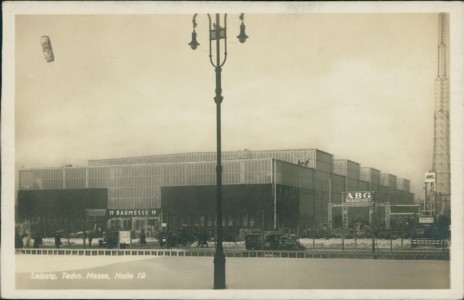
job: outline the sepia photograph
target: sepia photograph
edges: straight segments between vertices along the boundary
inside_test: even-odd
[[[463,152],[463,36],[464,6],[459,2],[215,2],[59,1],[55,2],[3,1],[2,92],[2,170],[1,297],[15,299],[68,298],[213,299],[457,299],[463,298]]]

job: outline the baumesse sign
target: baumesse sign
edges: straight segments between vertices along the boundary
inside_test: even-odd
[[[119,216],[128,217],[135,216],[133,217],[144,216],[157,216],[159,215],[159,211],[154,209],[109,209],[107,214],[111,217]]]

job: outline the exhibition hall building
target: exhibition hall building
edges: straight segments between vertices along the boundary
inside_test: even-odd
[[[74,232],[91,229],[145,231],[148,237],[154,235],[164,226],[174,229],[184,226],[196,226],[213,230],[216,217],[216,152],[200,152],[89,160],[86,167],[68,165],[52,168],[32,168],[19,170],[19,181],[16,205],[16,222],[19,227],[28,224],[32,231],[39,231],[46,236],[58,230]],[[332,154],[316,149],[292,149],[288,150],[253,151],[249,150],[222,152],[223,214],[223,225],[225,232],[229,229],[262,229],[267,230],[287,228],[297,232],[310,228],[336,228],[342,226],[342,220],[346,219],[345,226],[352,227],[357,223],[369,223],[369,212],[363,207],[351,207],[349,218],[342,217],[342,204],[347,193],[363,191],[373,192],[373,198],[379,211],[378,224],[390,221],[384,217],[381,204],[402,205],[414,204],[414,195],[410,191],[410,181],[370,167],[365,167],[354,161],[334,158]]]

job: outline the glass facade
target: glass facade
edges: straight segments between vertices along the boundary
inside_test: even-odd
[[[312,167],[316,169],[320,172],[328,173],[332,173],[333,171],[333,155],[319,150],[315,150],[314,152],[316,156],[316,160],[315,167],[311,166]]]
[[[331,178],[331,185],[332,193],[331,191],[332,197],[332,203],[341,203],[342,201],[342,194],[345,190],[346,192],[345,185],[346,187],[345,181],[345,177],[340,175],[337,175],[333,174]]]
[[[346,178],[346,191],[356,191],[361,190],[358,186],[359,181],[354,179]]]
[[[341,203],[343,191],[376,190],[376,201],[394,203],[412,203],[414,199],[409,190],[409,182],[371,168],[360,168],[360,164],[347,160],[334,160],[333,155],[316,149],[299,149],[293,150],[246,151],[223,152],[223,185],[268,185],[271,190],[270,199],[281,207],[283,203],[299,210],[299,223],[311,226],[326,224],[328,220],[328,202]],[[89,167],[68,167],[19,170],[19,190],[95,189],[103,188],[108,190],[108,209],[146,209],[161,208],[162,187],[203,186],[216,186],[216,152],[203,152],[201,153],[190,153],[96,160],[89,161]],[[252,214],[248,216],[226,215],[225,223],[230,224],[261,222]],[[198,215],[198,223],[211,224],[214,220],[211,215]],[[278,222],[292,223],[285,215],[277,213]],[[181,223],[185,221],[180,219],[175,221]]]
[[[367,167],[361,167],[360,170],[360,179],[362,180],[370,183],[372,187],[373,188],[379,185],[380,183],[380,171],[376,169]]]
[[[348,177],[350,179],[359,180],[360,178],[360,164],[349,160],[341,160],[337,159],[335,160],[334,161],[334,173],[340,175]]]
[[[293,164],[287,162],[281,161],[275,161],[276,167],[276,179],[275,181],[277,184],[289,186],[301,188],[312,189],[314,188],[315,173],[316,173],[314,169],[307,168],[302,166],[297,166]]]
[[[388,187],[392,189],[396,189],[396,184],[397,179],[396,176],[386,173],[381,173],[381,185]]]
[[[410,183],[409,180],[400,178],[397,178],[397,181],[396,188],[401,191],[409,191],[410,187]]]
[[[160,187],[165,186],[216,185],[216,161],[210,161],[206,162],[172,163],[164,163],[140,165],[130,165],[87,167],[80,167],[49,169],[37,169],[21,170],[19,176],[20,180],[20,190],[36,189],[40,190],[45,189],[108,188],[108,209],[157,208],[161,207],[161,196]],[[253,159],[238,161],[223,161],[223,184],[259,184],[272,182],[272,159]]]

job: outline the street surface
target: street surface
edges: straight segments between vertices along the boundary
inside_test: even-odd
[[[333,259],[243,258],[226,258],[226,281],[228,289],[448,289],[450,282],[450,269],[448,261]],[[213,289],[213,257],[138,257],[124,256],[120,257],[56,256],[45,255],[41,256],[16,254],[16,289],[138,289],[142,290],[181,289]]]

